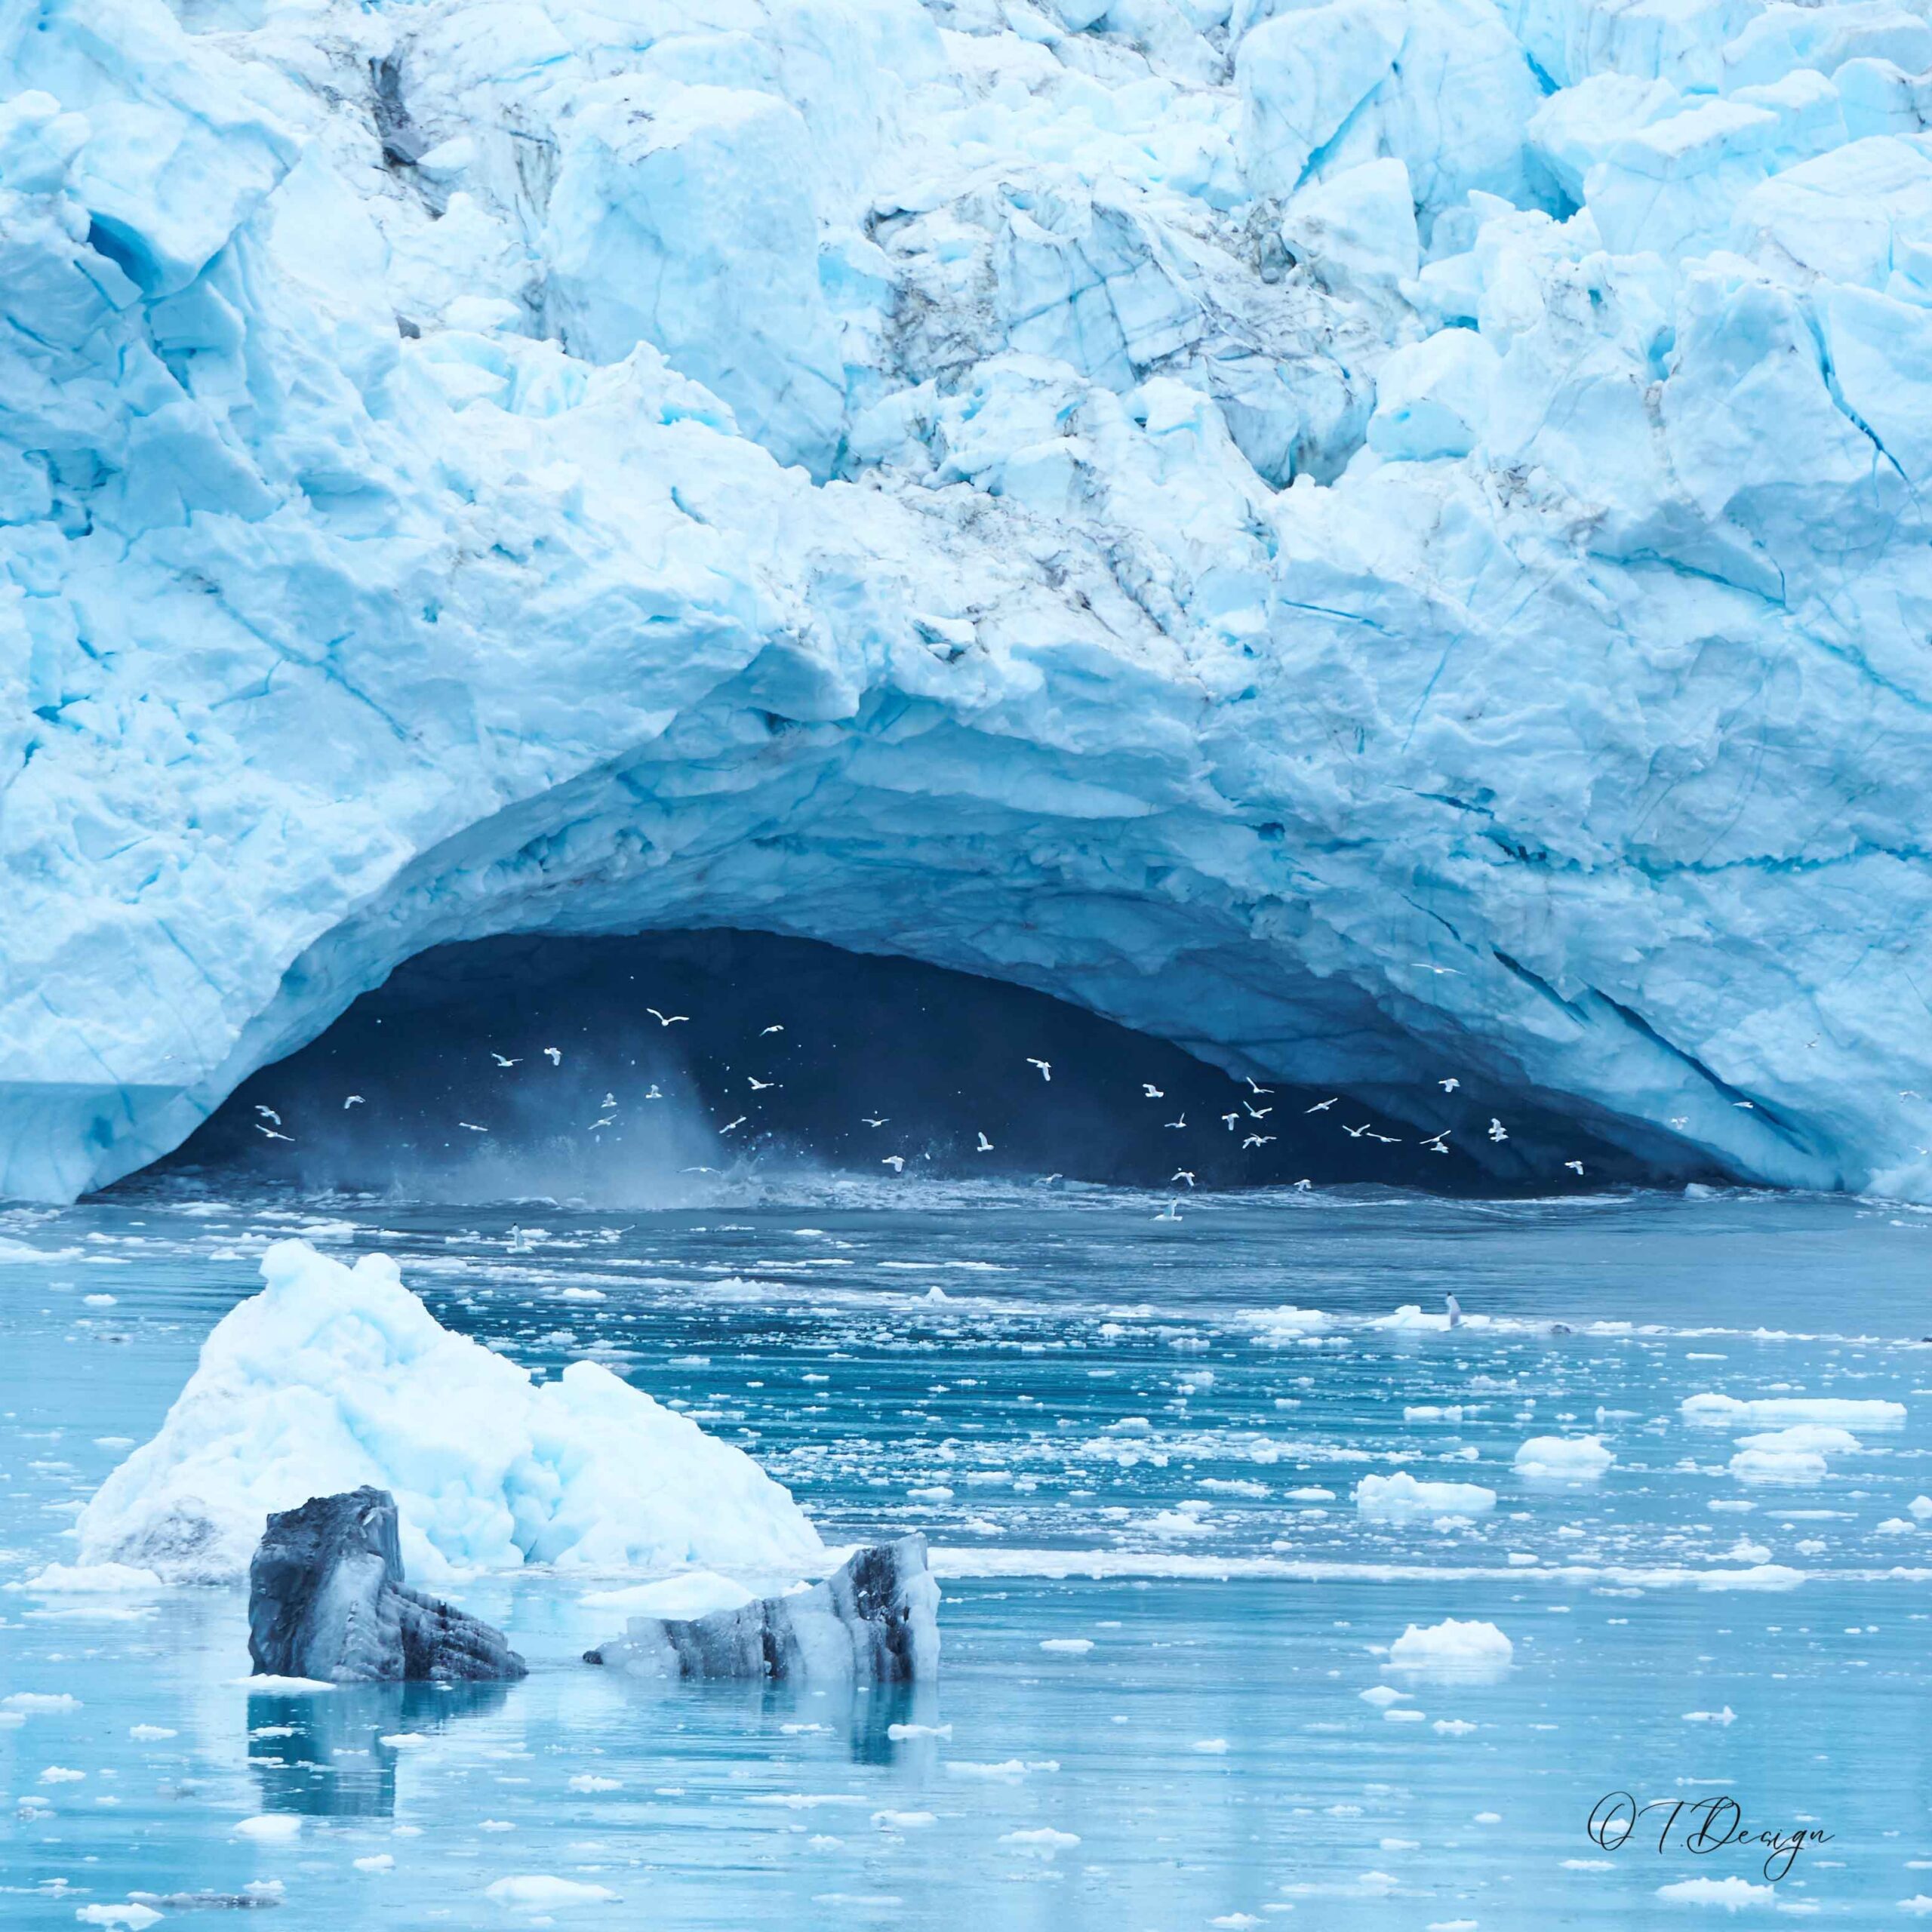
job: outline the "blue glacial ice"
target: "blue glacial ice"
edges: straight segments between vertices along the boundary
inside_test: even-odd
[[[5,0],[0,22],[0,1193],[66,1199],[166,1152],[240,1081],[429,945],[509,931],[761,928],[1024,982],[1171,1039],[1237,1072],[1337,1084],[1398,1118],[1444,1064],[1575,1115],[1640,1152],[1696,1149],[1746,1177],[1932,1198],[1932,880],[1922,831],[1932,753],[1932,555],[1918,490],[1932,473],[1932,35],[1923,0],[1803,7],[1732,0]]]

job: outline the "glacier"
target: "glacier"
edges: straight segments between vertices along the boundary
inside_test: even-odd
[[[235,1088],[429,946],[497,934],[735,925],[909,956],[1049,991],[1245,1074],[1337,1086],[1410,1119],[1444,1069],[1534,1098],[1663,1165],[1693,1152],[1761,1181],[1932,1198],[1932,874],[1922,830],[1932,757],[1932,559],[1919,488],[1932,475],[1932,32],[1925,0],[0,0],[0,1195],[69,1200],[174,1148]]]

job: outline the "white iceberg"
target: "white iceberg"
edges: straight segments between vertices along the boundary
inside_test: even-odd
[[[1460,1620],[1452,1617],[1427,1628],[1411,1624],[1389,1648],[1389,1663],[1392,1667],[1432,1675],[1489,1675],[1511,1663],[1514,1645],[1507,1635],[1493,1623],[1481,1620]]]
[[[1782,1425],[1821,1424],[1850,1428],[1886,1428],[1897,1426],[1907,1418],[1904,1404],[1887,1399],[1774,1397],[1747,1400],[1707,1392],[1684,1398],[1679,1407],[1684,1421],[1703,1426],[1732,1427],[1752,1423]]]
[[[1593,1435],[1571,1438],[1542,1436],[1527,1439],[1517,1450],[1513,1464],[1518,1473],[1527,1476],[1574,1481],[1592,1481],[1601,1477],[1616,1461],[1615,1454]]]
[[[367,1483],[395,1496],[406,1571],[424,1580],[460,1570],[542,1564],[594,1571],[721,1565],[798,1573],[826,1567],[825,1546],[792,1497],[752,1460],[593,1362],[579,1361],[547,1383],[436,1321],[386,1256],[368,1255],[350,1269],[298,1241],[282,1241],[262,1257],[265,1289],[232,1309],[204,1342],[198,1365],[154,1438],[129,1456],[86,1506],[78,1524],[82,1562],[145,1567],[171,1582],[228,1582],[244,1575],[268,1513]]]
[[[1362,1478],[1355,1487],[1355,1501],[1358,1515],[1364,1520],[1401,1523],[1446,1516],[1474,1516],[1492,1511],[1497,1500],[1495,1491],[1476,1484],[1419,1480],[1407,1472],[1400,1471],[1386,1477],[1371,1475]]]

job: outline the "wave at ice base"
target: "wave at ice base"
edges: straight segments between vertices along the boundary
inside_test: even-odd
[[[232,1309],[207,1338],[197,1367],[155,1438],[127,1457],[86,1506],[78,1524],[83,1564],[126,1563],[174,1582],[226,1583],[244,1576],[269,1512],[367,1483],[395,1494],[405,1567],[413,1577],[540,1563],[586,1571],[719,1566],[797,1574],[827,1567],[823,1544],[791,1496],[746,1456],[590,1361],[572,1362],[556,1381],[542,1383],[475,1341],[442,1328],[384,1255],[365,1255],[352,1269],[294,1239],[275,1244],[263,1257],[265,1289]]]
[[[500,6],[469,0],[56,0],[0,13],[0,1193],[66,1198],[174,1146],[247,1072],[306,1040],[398,961],[435,943],[510,929],[758,925],[1029,982],[1249,1072],[1331,1084],[1512,1161],[1432,1097],[1443,1070],[1572,1109],[1660,1162],[1689,1149],[1768,1181],[1932,1195],[1932,874],[1920,829],[1932,742],[1932,38],[1922,8],[1583,0],[1235,1],[1002,9],[971,0],[795,0],[782,7]]]

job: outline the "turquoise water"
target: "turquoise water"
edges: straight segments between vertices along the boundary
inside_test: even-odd
[[[1202,1197],[1168,1223],[1140,1195],[989,1189],[904,1195],[829,1185],[784,1199],[660,1214],[131,1195],[61,1214],[0,1216],[0,1238],[63,1258],[0,1264],[0,1695],[72,1698],[0,1725],[0,1920],[38,1928],[141,1895],[212,1893],[275,1901],[278,1924],[1093,1927],[1523,1928],[1697,1921],[1722,1906],[1657,1896],[1684,1880],[1735,1881],[1740,1904],[1869,1926],[1932,1890],[1932,1746],[1923,1657],[1932,1600],[1932,1216],[1861,1203],[1753,1195],[1497,1204],[1374,1196]],[[588,1349],[761,1458],[835,1540],[922,1527],[944,1581],[941,1676],[909,1697],[631,1685],[576,1660],[610,1621],[577,1601],[595,1583],[532,1574],[479,1582],[460,1601],[509,1629],[534,1673],[508,1689],[251,1694],[240,1595],[194,1589],[101,1604],[18,1587],[46,1561],[72,1559],[72,1515],[133,1441],[150,1435],[267,1241],[305,1229],[328,1252],[390,1251],[441,1319],[546,1369]],[[1702,1393],[1901,1403],[1808,1481],[1741,1481],[1737,1438],[1780,1425],[1688,1422],[1679,1404]],[[1687,1814],[1660,1851],[1660,1812],[1617,1850],[1591,1841],[1592,1807],[1616,1791],[1643,1801],[1734,1798],[1749,1829],[1823,1832],[1772,1887],[1761,1845],[1687,1849]],[[1449,1616],[1493,1622],[1514,1645],[1500,1673],[1441,1678],[1393,1667],[1388,1646]],[[1358,1517],[1355,1484],[1395,1470],[1494,1491],[1491,1512],[1389,1524]],[[1594,1481],[1540,1479],[1513,1466],[1529,1437],[1598,1434],[1617,1460]],[[487,1888],[514,1876],[555,1877],[614,1896],[566,1906],[499,1904]],[[1405,1303],[1436,1312],[1452,1287],[1472,1320],[1455,1331],[1373,1326]]]

